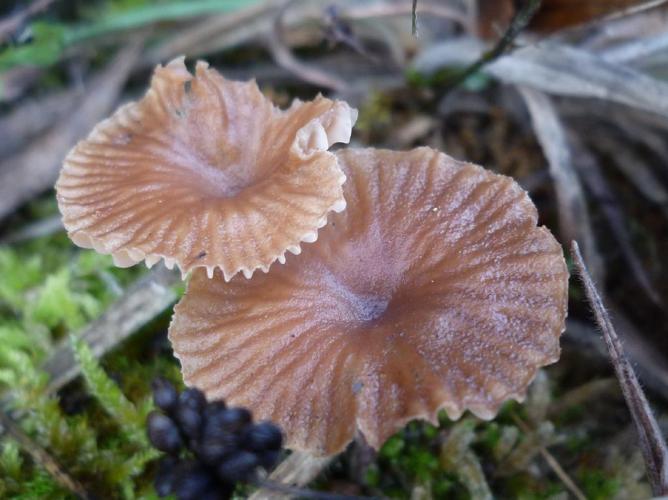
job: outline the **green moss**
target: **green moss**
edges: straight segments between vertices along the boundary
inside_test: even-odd
[[[361,133],[366,135],[381,132],[392,123],[391,102],[384,93],[374,92],[369,97],[359,109],[359,115],[355,127],[355,133]]]
[[[619,489],[620,485],[620,481],[616,477],[611,477],[603,471],[590,469],[582,469],[577,473],[577,478],[581,488],[589,500],[603,500],[612,498]]]

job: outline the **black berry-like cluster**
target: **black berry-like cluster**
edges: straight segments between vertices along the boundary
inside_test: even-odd
[[[203,393],[195,388],[188,388],[179,394],[171,383],[160,378],[153,381],[152,387],[155,405],[161,410],[150,413],[147,421],[149,441],[159,450],[168,454],[160,460],[154,486],[159,496],[175,495],[178,500],[214,500],[230,498],[237,482],[253,481],[260,467],[270,470],[278,460],[283,439],[280,429],[270,422],[253,423],[251,413],[245,408],[228,408],[223,401],[207,402]]]

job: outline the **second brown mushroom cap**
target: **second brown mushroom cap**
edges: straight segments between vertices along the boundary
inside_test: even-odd
[[[467,409],[482,418],[492,418],[507,398],[521,400],[537,369],[559,359],[559,337],[565,326],[568,274],[560,246],[548,230],[537,226],[537,211],[525,192],[511,179],[453,159],[426,147],[411,151],[345,150],[337,155],[348,180],[343,188],[349,209],[333,216],[315,244],[307,246],[299,257],[289,257],[286,265],[249,280],[234,278],[227,284],[219,272],[210,281],[202,270],[195,272],[182,301],[177,305],[169,335],[182,366],[185,382],[203,389],[207,396],[250,407],[259,417],[275,420],[286,431],[288,447],[326,456],[341,451],[359,429],[374,448],[413,418],[435,419],[441,408],[456,419]]]
[[[284,252],[300,253],[300,243],[316,241],[318,228],[324,226],[329,212],[345,209],[341,186],[345,179],[334,155],[326,150],[335,142],[348,142],[357,113],[344,102],[319,97],[306,103],[296,100],[288,110],[279,110],[260,92],[255,82],[229,81],[200,61],[193,76],[186,68],[182,57],[156,69],[149,91],[140,101],[123,106],[110,118],[102,122],[67,155],[56,189],[65,227],[75,244],[112,255],[116,264],[124,267],[145,260],[149,266],[164,258],[168,268],[176,265],[185,273],[194,268],[205,268],[210,276],[217,267],[227,280],[240,271],[249,278],[258,267],[266,272],[274,260],[285,261]]]

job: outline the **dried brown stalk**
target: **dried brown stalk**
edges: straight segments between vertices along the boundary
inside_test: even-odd
[[[624,396],[638,434],[648,476],[654,495],[659,496],[668,495],[668,450],[660,429],[634,371],[626,356],[621,342],[617,334],[607,311],[584,262],[577,242],[573,241],[571,245],[571,254],[577,271],[583,283],[586,295],[595,315],[596,321],[601,331]]]
[[[539,446],[538,451],[545,460],[548,465],[567,488],[571,492],[573,496],[579,500],[585,500],[587,498],[554,457],[544,446]],[[512,413],[512,418],[519,428],[525,433],[535,432],[518,416]]]

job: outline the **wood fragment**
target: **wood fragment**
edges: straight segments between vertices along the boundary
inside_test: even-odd
[[[14,422],[12,418],[3,411],[0,411],[0,431],[3,430],[20,445],[23,450],[31,457],[33,461],[47,471],[56,482],[62,487],[78,497],[82,499],[91,499],[93,498],[82,485],[66,472],[63,468],[47,451],[34,441]]]
[[[180,280],[178,274],[168,270],[161,264],[130,287],[122,297],[115,303],[97,320],[88,325],[79,335],[89,346],[96,357],[102,356],[165,310],[176,301],[177,295],[171,287]],[[48,392],[56,391],[80,374],[80,368],[74,357],[70,344],[66,339],[55,351],[46,362],[43,367],[52,377],[48,387]]]
[[[0,163],[0,220],[13,212],[16,208],[36,195],[52,187],[57,177],[61,162],[68,150],[91,129],[100,120],[105,116],[116,103],[118,96],[141,52],[142,41],[133,41],[120,51],[106,67],[90,81],[86,95],[63,124],[56,125],[42,137],[31,144],[24,152],[6,159]]]
[[[607,311],[585,264],[577,242],[573,241],[571,245],[571,254],[577,271],[583,284],[587,298],[593,310],[598,325],[602,333],[617,377],[637,431],[647,470],[648,476],[654,495],[659,496],[668,494],[668,450],[660,429],[633,369],[625,354],[622,344],[617,334]]]

